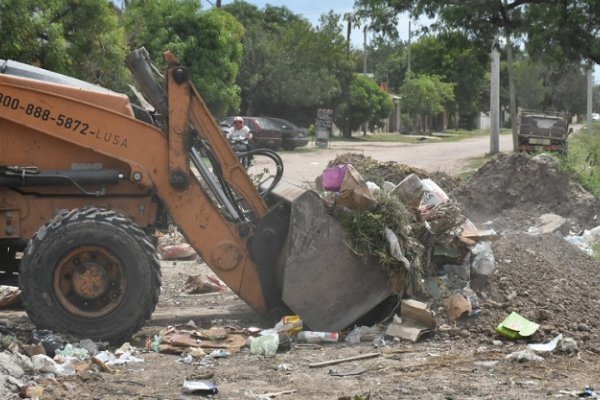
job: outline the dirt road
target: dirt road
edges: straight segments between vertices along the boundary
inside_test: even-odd
[[[314,180],[321,173],[329,161],[339,154],[350,152],[372,157],[380,161],[393,161],[424,169],[431,172],[438,170],[451,174],[457,174],[469,158],[484,156],[490,149],[490,136],[480,136],[457,142],[424,143],[418,144],[394,143],[382,143],[332,142],[330,149],[321,149],[310,152],[285,152],[281,154],[284,161],[284,178],[293,183],[300,185],[305,182]],[[500,135],[500,151],[512,151],[511,135]]]

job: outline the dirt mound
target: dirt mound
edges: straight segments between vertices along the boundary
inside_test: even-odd
[[[524,153],[514,153],[509,155],[503,154],[485,164],[467,181],[450,194],[467,210],[471,219],[477,222],[493,219],[514,227],[523,228],[523,223],[530,223],[530,213],[536,216],[546,213],[554,213],[569,219],[573,226],[573,231],[598,225],[600,201],[584,189],[565,172],[561,170],[557,161],[549,155],[530,156]]]
[[[575,338],[583,348],[598,349],[600,345],[600,321],[597,316],[600,305],[599,277],[600,265],[594,259],[567,242],[557,234],[547,234],[535,237],[523,233],[502,237],[492,244],[497,267],[493,275],[486,279],[477,279],[471,282],[471,286],[479,295],[482,311],[480,317],[467,319],[461,323],[468,329],[488,335],[493,339],[499,338],[494,329],[511,311],[515,311],[541,325],[539,332],[531,339],[536,342],[549,339],[560,333]]]
[[[473,176],[449,195],[464,207],[470,219],[476,222],[491,221],[491,227],[502,233],[492,246],[497,268],[492,276],[486,279],[479,278],[472,281],[471,286],[478,293],[482,306],[482,312],[479,318],[461,322],[470,331],[489,335],[493,339],[499,338],[493,329],[513,310],[542,325],[533,341],[548,340],[559,333],[575,338],[582,347],[597,350],[600,345],[600,334],[596,333],[600,323],[597,318],[597,311],[600,306],[600,294],[598,290],[600,265],[596,260],[565,240],[559,233],[531,236],[524,232],[536,223],[541,214],[554,213],[566,218],[572,231],[599,225],[600,201],[583,188],[562,170],[555,159],[547,155],[531,156],[520,152],[508,155],[502,154],[479,169]]]

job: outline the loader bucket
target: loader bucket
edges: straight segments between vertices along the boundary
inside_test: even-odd
[[[285,182],[280,182],[272,193],[275,198],[288,205],[289,215],[289,230],[277,262],[278,281],[283,302],[292,310],[300,316],[305,324],[313,330],[322,331],[338,331],[347,327],[370,311],[391,295],[388,286],[388,277],[379,265],[368,265],[352,251],[344,241],[346,234],[339,222],[328,213],[321,200],[316,193],[302,189]]]

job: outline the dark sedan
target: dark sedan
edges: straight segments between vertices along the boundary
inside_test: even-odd
[[[264,117],[274,123],[281,130],[282,142],[282,148],[286,150],[293,150],[298,147],[302,147],[308,145],[308,134],[306,130],[298,127],[289,121],[280,118]]]

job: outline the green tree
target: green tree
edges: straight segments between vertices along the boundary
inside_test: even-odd
[[[399,13],[407,12],[416,17],[424,15],[437,20],[434,26],[460,30],[469,34],[472,39],[480,41],[485,44],[484,48],[490,48],[494,35],[503,29],[515,34],[527,37],[530,50],[551,56],[560,61],[567,59],[577,61],[585,58],[600,64],[600,8],[597,0],[548,1],[532,0],[508,0],[500,1],[464,0],[460,1],[448,0],[356,0],[355,6],[357,18],[370,18],[374,29],[390,34],[395,34]]]
[[[32,0],[0,0],[0,53],[2,57],[40,66],[44,68],[119,90],[124,88],[127,75],[123,62],[127,53],[124,31],[120,25],[117,10],[109,1],[87,0],[55,0],[43,2]]]
[[[481,95],[487,84],[486,73],[489,68],[489,55],[487,50],[476,46],[464,35],[458,32],[450,32],[446,31],[435,36],[431,35],[425,35],[412,45],[412,71],[417,74],[432,75],[438,76],[445,82],[454,84],[454,105],[449,106],[450,110],[457,111],[459,120],[473,120],[475,116],[482,108]]]
[[[348,98],[339,105],[334,111],[334,121],[344,136],[350,137],[352,132],[356,130],[364,123],[369,122],[372,126],[376,126],[380,124],[382,119],[388,118],[393,106],[391,99],[388,94],[381,90],[373,80],[362,74],[354,74],[351,81]]]
[[[368,47],[368,58],[369,70],[373,72],[376,82],[383,82],[387,83],[389,90],[396,93],[405,80],[407,69],[407,48],[406,44],[396,39],[387,39],[377,36]],[[361,66],[357,66],[357,70],[362,70],[362,56],[358,57]]]
[[[328,14],[324,16],[319,27],[313,28],[307,20],[293,13],[285,7],[267,6],[262,10],[239,0],[222,8],[232,14],[245,26],[244,45],[244,56],[238,79],[238,83],[242,89],[242,112],[248,115],[280,115],[301,123],[306,123],[315,118],[317,108],[325,107],[334,108],[350,81],[352,66],[346,50],[346,45],[339,21],[340,17],[334,14]]]
[[[240,103],[240,88],[235,84],[242,56],[242,43],[243,27],[228,13],[216,8],[205,11],[200,10],[197,0],[132,0],[127,2],[124,14],[124,20],[129,42],[132,47],[145,46],[156,65],[164,65],[163,53],[168,50],[174,53],[184,65],[189,66],[192,79],[213,114],[221,117],[230,110],[238,110]]]
[[[403,109],[413,116],[414,124],[419,132],[429,132],[429,125],[428,121],[430,117],[443,111],[445,106],[454,100],[454,85],[451,83],[444,83],[438,76],[432,75],[418,75],[405,82],[401,89],[401,105]]]

